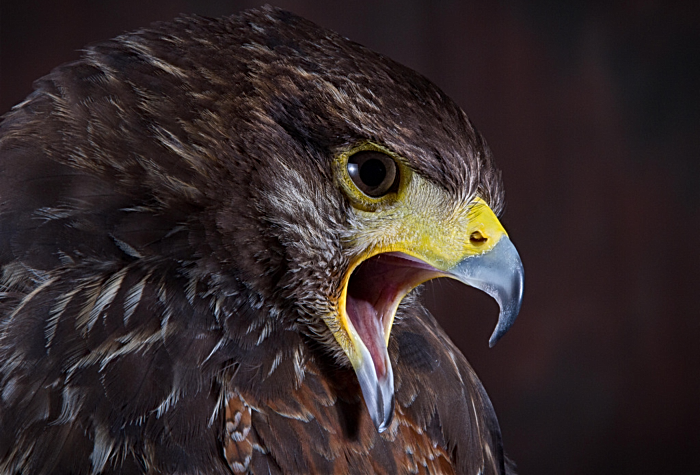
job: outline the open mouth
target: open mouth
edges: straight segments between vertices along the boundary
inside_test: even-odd
[[[445,274],[434,267],[419,259],[400,252],[389,252],[376,255],[364,261],[352,272],[347,286],[346,305],[346,313],[355,330],[367,349],[373,361],[377,377],[381,379],[386,376],[388,363],[385,359],[387,343],[396,310],[403,297],[415,287],[428,280]]]
[[[343,286],[335,304],[334,311],[325,317],[337,341],[346,354],[355,372],[368,413],[378,432],[383,432],[391,425],[394,411],[394,378],[388,350],[389,338],[397,309],[403,298],[418,285],[437,277],[447,277],[483,291],[495,299],[500,307],[498,322],[489,342],[490,347],[511,327],[519,311],[523,293],[523,271],[521,259],[497,218],[483,200],[477,198],[464,209],[460,208],[449,222],[436,224],[432,217],[421,214],[405,232],[394,230],[381,239],[372,234],[372,241],[376,247],[365,247],[368,239],[358,240],[354,248],[358,252],[343,277]]]

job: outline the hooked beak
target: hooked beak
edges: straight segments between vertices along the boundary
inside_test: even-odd
[[[400,242],[357,258],[347,273],[340,303],[340,326],[346,330],[348,338],[340,342],[355,370],[370,417],[380,433],[391,425],[394,409],[394,377],[387,346],[396,310],[403,297],[422,282],[438,277],[449,277],[486,292],[498,302],[500,309],[498,322],[489,342],[492,347],[513,324],[521,306],[524,276],[523,267],[517,251],[490,208],[480,200],[470,214],[469,223],[461,234],[470,237],[461,244],[463,250],[448,260],[435,258],[435,239]],[[433,227],[429,233],[440,234]]]
[[[482,290],[496,300],[500,308],[500,312],[497,324],[489,340],[489,346],[493,347],[498,340],[506,333],[513,324],[519,312],[523,296],[524,282],[524,271],[520,257],[515,247],[507,236],[503,236],[490,251],[478,255],[468,256],[448,271],[451,277],[475,288]]]

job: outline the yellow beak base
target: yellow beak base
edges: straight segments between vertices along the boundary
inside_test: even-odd
[[[478,199],[466,209],[453,213],[452,218],[437,227],[432,216],[413,216],[411,229],[404,229],[402,233],[393,232],[378,246],[371,247],[354,260],[346,274],[338,309],[341,335],[335,335],[349,358],[356,372],[370,416],[380,433],[390,426],[393,415],[393,372],[387,350],[387,346],[396,311],[403,297],[422,282],[438,277],[449,277],[484,291],[496,299],[501,309],[498,323],[490,341],[491,347],[513,324],[519,310],[523,292],[523,269],[518,253],[490,208],[482,200]]]

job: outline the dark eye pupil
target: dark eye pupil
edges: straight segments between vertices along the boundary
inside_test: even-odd
[[[392,191],[396,191],[399,181],[399,175],[396,163],[392,157],[384,153],[376,151],[361,151],[354,154],[348,158],[347,169],[348,174],[354,183],[361,192],[371,197],[380,197]]]
[[[361,165],[360,172],[360,178],[364,184],[370,187],[378,187],[386,177],[386,168],[380,160],[376,159],[371,159],[366,161]]]

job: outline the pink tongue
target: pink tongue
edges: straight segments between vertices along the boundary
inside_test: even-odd
[[[440,275],[436,269],[422,261],[397,253],[388,253],[375,256],[362,263],[353,273],[350,279],[346,300],[346,311],[355,329],[371,355],[378,379],[384,377],[387,372],[387,356],[385,326],[398,299],[415,286],[429,278]]]
[[[386,375],[386,366],[384,356],[386,353],[384,330],[381,318],[372,304],[365,300],[352,297],[349,292],[347,297],[346,306],[346,311],[352,322],[355,329],[368,350],[372,358],[378,380]]]

